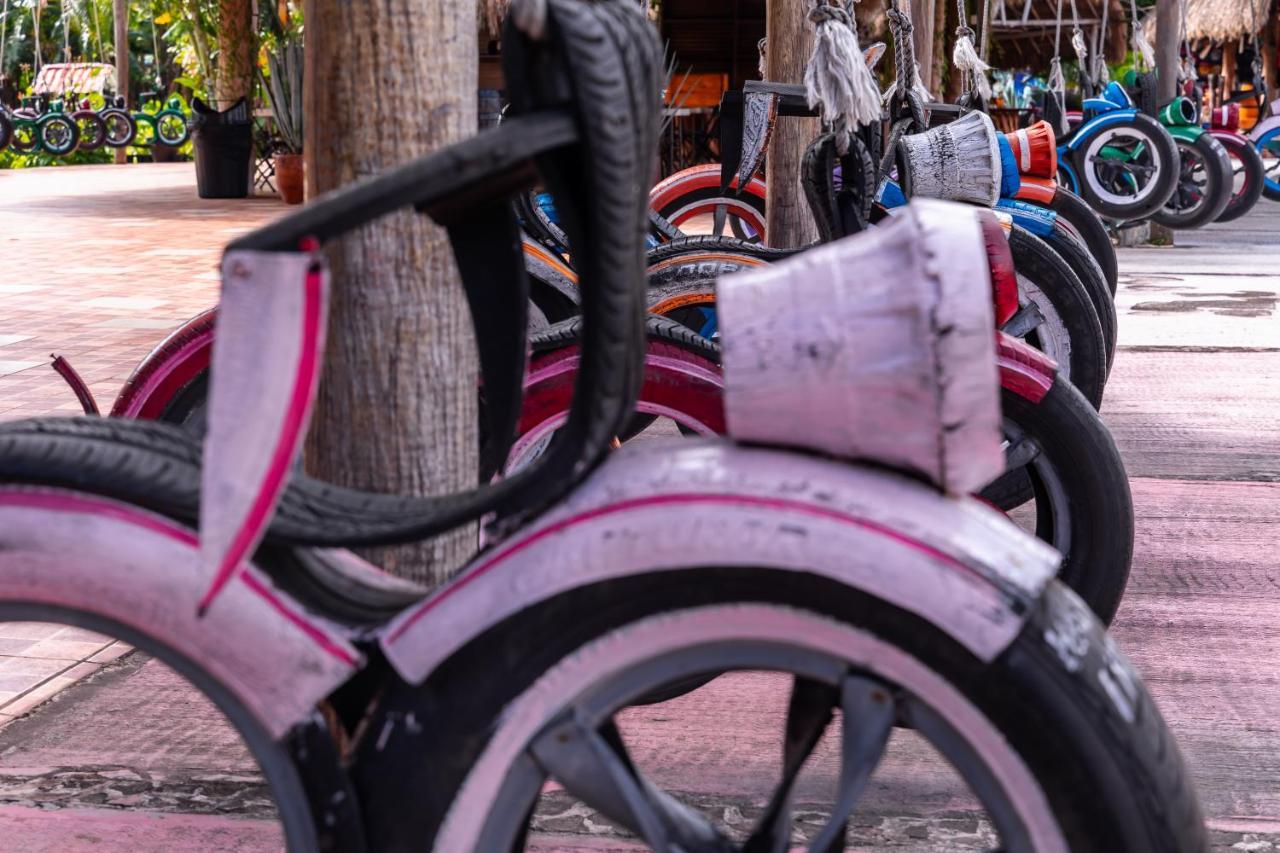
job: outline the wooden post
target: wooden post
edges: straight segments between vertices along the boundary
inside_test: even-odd
[[[405,209],[338,241],[329,249],[334,278],[326,363],[306,455],[308,469],[326,480],[371,490],[404,494],[442,494],[474,487],[478,470],[477,389],[478,364],[469,313],[445,232],[423,215]],[[328,191],[475,134],[477,126],[476,0],[306,0],[305,150],[311,194]],[[476,549],[476,530],[471,526],[420,544],[378,550],[371,558],[394,573],[425,583],[442,580]]]
[[[782,247],[805,245],[817,239],[817,229],[806,203],[799,181],[802,154],[819,129],[817,119],[784,118],[777,122],[766,158],[767,192],[767,234],[770,245]],[[812,27],[805,13],[806,5],[798,0],[768,0],[766,22],[767,48],[767,78],[773,82],[802,83],[804,68],[812,51],[813,41]]]
[[[922,69],[929,74],[924,83],[934,97],[943,98],[944,72],[949,65],[947,49],[949,32],[947,27],[948,11],[951,4],[945,0],[934,3],[932,62],[930,67],[922,65]]]
[[[216,108],[225,109],[233,105],[239,98],[251,96],[255,80],[256,40],[253,25],[252,0],[218,0],[218,47],[217,68],[213,96]]]
[[[1237,60],[1238,42],[1235,38],[1225,42],[1223,46],[1222,81],[1222,91],[1220,103],[1228,103],[1235,86],[1237,67]]]
[[[1161,103],[1171,100],[1176,94],[1177,79],[1179,71],[1180,19],[1178,0],[1157,0],[1156,51],[1156,63],[1159,80],[1158,92]]]
[[[910,12],[913,25],[913,40],[916,60],[919,66],[922,80],[930,92],[934,91],[932,77],[934,50],[935,0],[910,0]]]
[[[1278,64],[1277,47],[1277,26],[1280,22],[1280,12],[1271,12],[1260,33],[1264,71],[1268,100],[1273,100],[1280,95],[1280,68]],[[1265,117],[1268,113],[1269,105],[1264,103],[1261,107],[1261,115]]]
[[[129,0],[113,0],[114,35],[113,48],[117,79],[117,94],[124,98],[128,106],[130,95],[128,30]],[[114,163],[123,165],[126,161],[126,152],[124,148],[115,148]]]

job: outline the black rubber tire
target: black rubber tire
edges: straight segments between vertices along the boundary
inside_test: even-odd
[[[78,125],[67,115],[48,115],[37,121],[37,132],[41,145],[47,152],[56,156],[65,156],[75,150],[79,143],[80,135]],[[56,145],[50,145],[47,139],[50,129],[56,127],[62,128],[64,136],[63,141]]]
[[[102,118],[108,129],[107,145],[116,148],[122,148],[132,144],[137,136],[137,125],[132,115],[125,110],[112,108],[102,111]],[[112,127],[119,128],[124,132],[116,133],[110,132]]]
[[[1214,138],[1222,145],[1231,161],[1233,176],[1237,168],[1242,170],[1245,182],[1238,193],[1232,195],[1222,213],[1217,217],[1216,222],[1230,222],[1250,212],[1261,198],[1264,190],[1265,166],[1260,154],[1248,139],[1239,139],[1232,136],[1215,136]]]
[[[1041,785],[1069,849],[1078,853],[1203,853],[1209,847],[1198,797],[1176,742],[1137,673],[1076,596],[1059,583],[1051,583],[1028,614],[1026,624],[1008,648],[988,664],[978,660],[936,626],[885,601],[820,577],[759,569],[705,569],[651,574],[597,585],[563,595],[518,614],[464,647],[417,687],[397,682],[384,694],[380,713],[387,719],[419,719],[430,709],[432,727],[386,726],[383,738],[363,738],[351,770],[375,849],[430,848],[457,791],[490,740],[503,726],[502,711],[557,663],[598,640],[624,644],[626,635],[617,631],[643,619],[704,606],[754,602],[787,607],[852,626],[904,651],[960,691],[998,730]],[[495,661],[502,661],[504,678],[475,678]],[[429,759],[404,761],[405,754]]]
[[[1023,229],[1015,226],[1008,237],[1018,275],[1035,283],[1060,316],[1070,341],[1071,354],[1069,368],[1070,379],[1096,409],[1101,406],[1107,370],[1106,343],[1099,318],[1087,290],[1079,278],[1048,244]],[[1030,345],[1041,348],[1034,334],[1025,339]]]
[[[1180,156],[1184,154],[1198,158],[1203,162],[1207,181],[1205,190],[1208,200],[1200,207],[1181,210],[1172,206],[1177,203],[1178,193],[1177,188],[1166,205],[1152,216],[1152,220],[1172,229],[1195,229],[1213,222],[1223,211],[1230,201],[1233,184],[1230,159],[1224,147],[1207,131],[1202,133],[1193,140],[1175,138]]]
[[[1043,238],[1049,245],[1071,268],[1077,274],[1089,295],[1098,317],[1106,348],[1106,363],[1108,376],[1113,363],[1117,344],[1117,316],[1112,292],[1108,287],[1103,271],[1081,238],[1064,222],[1056,222],[1052,232]]]
[[[1118,263],[1116,251],[1104,222],[1082,198],[1065,187],[1059,187],[1055,193],[1053,201],[1047,206],[1073,227],[1100,266],[1111,294],[1115,295],[1118,284]]]
[[[12,138],[13,132],[13,126],[11,121],[4,111],[0,109],[0,152],[7,148]]]
[[[173,147],[181,147],[190,137],[190,132],[185,116],[179,111],[166,108],[157,113],[155,120],[157,142]],[[164,119],[178,119],[181,123],[181,134],[161,135],[161,125],[172,124]]]
[[[771,262],[792,256],[804,250],[803,248],[776,248],[748,242],[732,237],[709,235],[691,235],[672,240],[650,249],[646,256],[647,266],[651,268],[656,264],[687,254],[717,252],[740,253]]]
[[[21,125],[15,124],[10,140],[10,146],[13,150],[23,154],[35,152],[39,146],[39,131],[34,122],[24,120]]]
[[[1060,377],[1038,403],[1006,390],[1001,391],[1003,415],[1041,448],[1041,453],[1057,473],[1067,498],[1071,536],[1058,577],[1078,594],[1105,624],[1111,624],[1123,596],[1132,563],[1134,535],[1134,513],[1130,486],[1122,458],[1108,429],[1097,413],[1078,391]],[[982,498],[1007,511],[1023,503],[1028,490],[1040,499],[1043,492],[1031,482],[1024,468],[997,480],[981,492]]]
[[[1122,222],[1145,219],[1160,210],[1168,200],[1177,184],[1179,156],[1172,137],[1158,121],[1142,113],[1137,113],[1129,119],[1107,127],[1131,127],[1141,132],[1151,141],[1156,162],[1160,164],[1155,187],[1151,195],[1140,204],[1117,204],[1100,197],[1089,177],[1093,174],[1085,169],[1088,164],[1083,162],[1087,145],[1082,145],[1072,152],[1072,159],[1080,184],[1080,195],[1092,209],[1106,218]]]
[[[105,122],[96,111],[88,110],[78,110],[72,114],[72,119],[76,122],[79,133],[78,150],[87,151],[94,151],[100,149],[106,142],[107,130]]]

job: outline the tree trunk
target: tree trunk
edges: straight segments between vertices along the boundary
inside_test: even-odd
[[[308,469],[326,480],[370,490],[417,495],[444,494],[474,487],[478,468],[477,397],[478,364],[467,306],[445,233],[423,215],[404,210],[339,241],[329,249],[334,278],[326,365],[307,451]],[[304,13],[307,24],[305,107],[309,188],[313,194],[327,191],[472,135],[477,129],[475,0],[308,0]],[[442,580],[476,548],[476,533],[474,525],[423,544],[377,550],[370,558],[394,573],[425,583]]]
[[[816,226],[808,209],[799,181],[802,154],[819,129],[817,119],[786,118],[777,121],[766,158],[767,194],[767,234],[770,245],[782,247],[805,245],[817,239]],[[813,33],[802,3],[791,0],[769,0],[767,15],[767,80],[786,83],[800,83],[813,45]]]
[[[935,0],[910,0],[910,13],[913,24],[913,43],[916,61],[919,66],[922,80],[930,92],[934,91],[931,79],[934,62],[934,36]]]
[[[113,0],[113,10],[114,32],[113,51],[117,77],[117,94],[123,98],[128,106],[130,94],[128,31],[128,20],[129,4],[128,0]],[[126,163],[126,152],[124,148],[115,148],[114,163],[121,164]]]
[[[241,97],[250,97],[253,88],[255,75],[256,41],[253,25],[251,0],[218,0],[218,47],[217,70],[213,96],[217,109],[225,109],[231,106]]]
[[[1158,0],[1156,32],[1156,62],[1158,73],[1158,93],[1161,104],[1175,98],[1179,69],[1180,21],[1178,0]]]

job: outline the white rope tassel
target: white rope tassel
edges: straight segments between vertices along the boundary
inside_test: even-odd
[[[1079,63],[1083,68],[1088,57],[1088,51],[1083,31],[1079,29],[1075,29],[1072,35],[1071,42]]]
[[[760,80],[767,80],[767,51],[768,37],[759,39],[757,46],[758,52],[758,72]]]
[[[934,98],[923,82],[919,63],[918,61],[914,63],[912,88],[925,104],[932,102]],[[897,81],[895,79],[884,92],[881,99],[883,103],[888,103],[897,90]]]
[[[989,101],[992,93],[991,86],[987,76],[990,66],[981,59],[974,45],[971,33],[966,31],[958,35],[953,53],[953,65],[958,69],[970,75],[974,81],[979,94],[984,101]]]
[[[846,152],[850,134],[856,126],[878,121],[880,117],[880,95],[872,75],[863,58],[852,20],[844,8],[829,5],[823,0],[815,0],[810,9],[809,17],[815,24],[814,49],[803,75],[809,107],[820,106],[823,121],[837,131],[841,153]]]
[[[511,0],[510,12],[513,22],[518,29],[534,40],[540,40],[546,35],[547,15],[547,0]]]
[[[1145,19],[1139,23],[1137,16],[1136,8],[1131,0],[1131,8],[1133,8],[1133,36],[1132,43],[1134,52],[1140,59],[1144,69],[1149,69],[1155,67],[1155,49],[1148,39],[1145,32]]]
[[[1059,56],[1054,56],[1051,61],[1051,68],[1048,81],[1049,88],[1065,99],[1066,84],[1065,77],[1061,64],[1061,60]]]

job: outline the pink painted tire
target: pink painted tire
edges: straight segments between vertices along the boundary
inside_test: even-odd
[[[836,708],[842,712],[844,741],[824,753],[836,793],[822,795],[819,821],[805,826],[805,847],[845,849],[851,816],[882,755],[895,749],[889,738],[895,720],[904,721],[952,765],[986,812],[1001,850],[1082,850],[1195,852],[1208,849],[1202,814],[1183,760],[1151,697],[1128,662],[1074,595],[1052,582],[1007,652],[987,664],[967,654],[936,626],[871,595],[817,579],[757,569],[710,569],[646,574],[581,590],[541,609],[539,622],[513,617],[456,661],[458,673],[501,659],[505,675],[469,692],[465,711],[450,714],[436,731],[456,751],[441,769],[455,795],[447,810],[430,803],[413,816],[412,837],[444,850],[524,850],[523,838],[542,791],[556,790],[548,805],[561,814],[586,814],[595,825],[611,820],[643,841],[645,849],[770,850],[759,839],[792,839],[791,809],[767,806],[729,839],[715,821],[742,785],[765,782],[753,802],[787,804],[792,782],[828,729]],[[644,725],[625,713],[631,697],[660,691],[670,682],[710,671],[734,673],[698,695],[715,694],[697,706],[705,733],[679,741],[672,730]],[[761,774],[731,742],[740,732],[764,730],[784,749],[782,766]],[[684,768],[698,768],[698,798],[682,797],[672,780],[684,781]],[[916,811],[908,787],[889,800],[895,813]],[[445,679],[422,689],[448,690]]]

